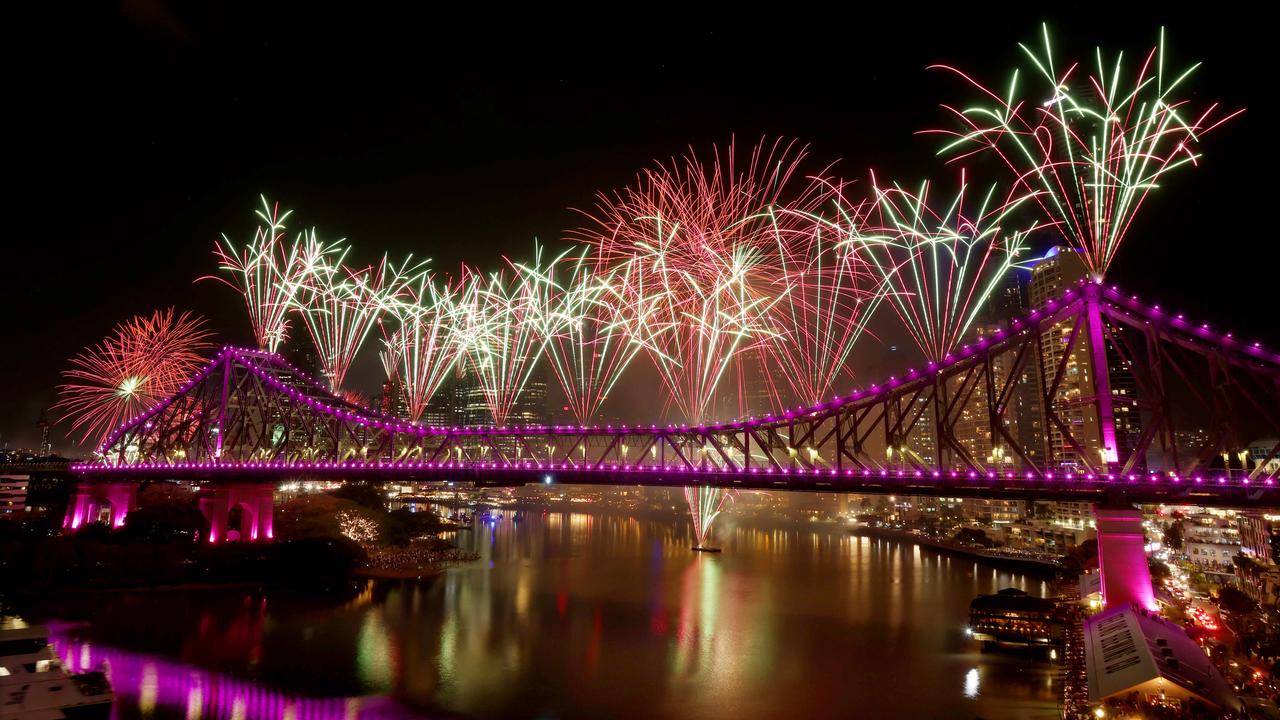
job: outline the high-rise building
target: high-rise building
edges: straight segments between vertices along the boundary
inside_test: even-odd
[[[48,457],[52,456],[52,447],[50,433],[51,428],[46,414],[42,411],[41,415],[37,424],[40,431],[41,438],[38,453],[40,457]]]
[[[404,419],[409,419],[411,414],[407,396],[403,391],[403,387],[399,379],[387,379],[382,386],[376,404],[378,409],[382,414]]]
[[[1244,510],[1237,516],[1238,530],[1243,554],[1252,558],[1258,562],[1269,565],[1274,563],[1271,542],[1271,527],[1264,514],[1257,510]]]
[[[461,365],[446,378],[429,403],[420,421],[424,424],[442,426],[487,426],[493,424],[493,418],[487,398],[477,376]],[[533,370],[508,414],[506,421],[508,425],[540,425],[548,423],[548,387],[545,367],[540,365]]]
[[[777,374],[786,370],[779,368],[770,376],[769,357],[763,348],[753,348],[740,353],[722,377],[706,417],[699,419],[704,422],[738,420],[753,416],[758,417],[782,410],[774,395],[786,395],[788,386],[785,380]]]
[[[1064,362],[1074,321],[1062,321],[1043,333],[1041,364],[1047,374],[1056,373],[1059,366],[1063,366],[1063,375],[1053,402],[1053,409],[1070,431],[1070,438],[1075,440],[1075,446],[1055,423],[1045,422],[1048,456],[1054,464],[1076,468],[1097,467],[1104,460],[1096,410],[1092,400],[1095,394],[1095,379],[1090,374],[1092,366],[1091,338],[1081,333]],[[1136,382],[1131,365],[1106,341],[1107,372],[1114,409],[1118,457],[1127,457],[1136,445],[1141,433],[1142,421],[1136,394]],[[1031,305],[1038,307],[1088,276],[1087,268],[1078,254],[1066,247],[1055,247],[1033,267],[1030,291]],[[1076,445],[1088,455],[1081,458]]]
[[[1097,467],[1103,459],[1096,410],[1089,400],[1095,395],[1090,340],[1087,334],[1080,333],[1070,353],[1066,353],[1074,321],[1068,320],[1055,324],[1043,333],[1040,360],[1048,381],[1061,367],[1063,375],[1051,407],[1070,432],[1070,436],[1088,455],[1087,462],[1058,426],[1048,420],[1048,409],[1039,398],[1041,409],[1039,419],[1044,440],[1041,446],[1051,464],[1083,470],[1087,467]],[[1053,249],[1032,268],[1029,299],[1031,307],[1040,307],[1052,297],[1059,297],[1067,289],[1089,275],[1082,259],[1071,249],[1059,246]],[[1112,393],[1115,400],[1116,432],[1119,455],[1124,458],[1133,448],[1140,434],[1141,421],[1136,404],[1135,381],[1128,364],[1110,350],[1108,371]],[[1088,503],[1057,502],[1052,504],[1050,512],[1054,524],[1081,529],[1088,526],[1092,515]]]
[[[28,491],[29,476],[23,475],[1,475],[0,480],[0,517],[21,514],[25,510]]]
[[[1010,384],[1008,404],[1002,418],[1004,430],[1032,463],[1040,463],[1044,454],[1044,433],[1040,394],[1039,369],[1034,361],[1024,362],[1014,375],[1017,353],[1002,353],[992,358],[992,388],[997,398],[1005,393]],[[988,409],[988,391],[986,383],[978,381],[969,394],[967,404],[959,410],[954,431],[957,440],[975,462],[990,467],[1021,467],[1027,463],[1002,435],[993,438]],[[979,337],[989,336],[1026,311],[1027,286],[1022,275],[1010,273],[994,292],[978,318],[974,328]]]
[[[1088,337],[1078,337],[1069,355],[1064,359],[1073,329],[1072,321],[1064,321],[1051,326],[1042,336],[1041,365],[1051,377],[1061,365],[1063,373],[1052,408],[1070,431],[1070,435],[1090,457],[1082,458],[1059,426],[1046,421],[1047,458],[1058,465],[1081,467],[1085,465],[1096,466],[1101,459],[1096,413],[1083,402],[1093,394],[1093,380],[1089,373],[1091,361]],[[1066,289],[1087,276],[1087,267],[1073,250],[1059,245],[1033,266],[1030,288],[1030,299],[1033,306],[1039,307],[1052,297],[1060,296]],[[1086,428],[1093,428],[1094,432],[1086,432]]]
[[[548,383],[546,365],[541,362],[532,372],[512,407],[506,422],[511,425],[540,425],[548,423]]]
[[[299,369],[311,376],[314,380],[329,385],[328,379],[325,375],[321,361],[309,331],[303,326],[301,322],[295,319],[290,327],[288,335],[280,348],[280,353],[290,362]]]

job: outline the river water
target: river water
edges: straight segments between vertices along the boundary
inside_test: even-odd
[[[583,512],[532,511],[459,533],[458,543],[480,554],[480,561],[454,568],[429,583],[369,583],[340,598],[223,590],[110,594],[63,598],[29,612],[34,620],[51,621],[56,643],[73,670],[108,664],[118,693],[115,718],[271,719],[442,717],[613,718],[1043,718],[1056,717],[1059,688],[1054,665],[1014,655],[982,652],[964,633],[970,599],[1012,586],[1039,595],[1049,590],[1042,578],[1014,573],[893,541],[851,536],[837,525],[760,527],[726,521],[717,530],[723,554],[693,553],[688,522]]]

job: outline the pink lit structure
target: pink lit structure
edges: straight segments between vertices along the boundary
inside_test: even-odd
[[[200,504],[210,522],[209,542],[227,539],[230,509],[241,507],[240,540],[272,539],[272,483],[287,478],[451,480],[492,486],[547,482],[1055,499],[1096,502],[1105,602],[1154,607],[1139,515],[1129,503],[1158,502],[1247,506],[1276,504],[1276,476],[1261,469],[1280,454],[1280,441],[1253,468],[1210,465],[1259,437],[1280,437],[1280,354],[1146,304],[1114,287],[1086,281],[935,363],[822,403],[738,422],[680,425],[440,427],[410,422],[346,402],[278,356],[264,351],[228,346],[175,394],[115,430],[101,448],[102,460],[71,467],[82,481],[65,523],[71,529],[105,514],[118,526],[133,503],[129,483],[145,478],[203,481]],[[1016,379],[1031,362],[1038,363],[1044,423],[1059,430],[1072,456],[1055,458],[1053,447],[1025,448],[1009,411]],[[960,438],[960,416],[983,418],[982,429],[1002,450],[998,463],[978,456]],[[1086,356],[1094,392],[1084,397],[1059,397],[1071,357]],[[1203,448],[1180,447],[1181,429],[1211,428]],[[1137,392],[1120,394],[1110,384],[1116,367],[1133,374]],[[1049,332],[1066,336],[1055,366],[1041,345]],[[1140,419],[1137,431],[1122,439],[1116,419],[1121,412]],[[1194,412],[1179,412],[1175,390],[1193,399]],[[1083,408],[1090,422],[1071,422],[1068,410]],[[1072,353],[1088,337],[1089,353]]]

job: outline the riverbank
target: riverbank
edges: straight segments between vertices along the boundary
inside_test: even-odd
[[[913,543],[942,553],[970,558],[995,566],[1054,575],[1067,571],[1063,564],[1049,557],[1029,554],[1020,555],[1015,551],[1004,551],[968,544],[953,540],[928,536],[911,531],[865,525],[859,525],[849,529],[851,534]]]

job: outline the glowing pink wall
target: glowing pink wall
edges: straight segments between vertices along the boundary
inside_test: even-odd
[[[210,526],[208,541],[212,543],[223,542],[227,537],[230,511],[237,506],[241,508],[240,541],[248,542],[274,539],[273,525],[274,483],[253,483],[249,484],[213,485],[201,488],[199,506]]]
[[[1100,571],[1102,579],[1102,592],[1106,608],[1133,604],[1150,611],[1157,610],[1145,548],[1145,537],[1140,510],[1133,508],[1108,508],[1094,507],[1094,513],[1096,522]]]
[[[78,484],[68,505],[63,525],[63,530],[74,531],[85,525],[96,521],[99,508],[110,507],[109,525],[113,528],[122,527],[128,513],[137,507],[137,485],[132,482],[121,482],[103,483],[83,482]]]

